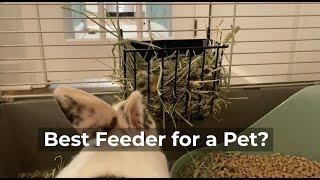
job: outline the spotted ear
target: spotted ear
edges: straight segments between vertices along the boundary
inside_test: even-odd
[[[82,90],[65,86],[59,86],[54,90],[53,95],[56,100],[60,106],[66,117],[79,132],[84,132],[89,129],[106,129],[111,128],[116,125],[117,121],[117,112],[112,108],[113,107],[101,99],[93,95]]]
[[[155,124],[152,118],[148,113],[143,103],[143,97],[140,91],[133,91],[125,101],[121,102],[119,106],[117,107],[118,111],[119,126],[122,128],[141,128],[145,129],[154,128]]]

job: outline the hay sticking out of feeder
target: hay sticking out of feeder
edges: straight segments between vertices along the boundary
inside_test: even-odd
[[[54,158],[57,163],[57,166],[51,169],[41,170],[37,170],[33,172],[23,173],[18,174],[18,178],[53,178],[57,176],[60,171],[65,165],[65,163],[62,157],[63,156],[58,156]]]
[[[209,117],[210,113],[215,114],[219,112],[222,108],[226,108],[227,104],[227,91],[218,88],[222,86],[227,86],[226,74],[227,74],[223,66],[219,66],[221,59],[216,56],[221,56],[221,50],[218,54],[208,48],[204,53],[206,54],[195,55],[191,52],[187,51],[186,54],[177,54],[177,51],[170,55],[164,57],[162,63],[162,58],[158,58],[156,53],[150,61],[150,88],[149,111],[155,115],[155,117],[161,117],[161,111],[165,111],[167,115],[167,119],[172,119],[172,123],[175,125],[175,119],[181,118],[184,121],[191,126],[193,126],[190,120],[193,118],[192,115],[197,115],[203,118]],[[147,61],[143,59],[139,53],[136,53],[137,83],[137,87],[147,98],[148,94],[148,70]],[[130,57],[126,63],[127,67],[127,81],[125,83],[125,87],[131,91],[134,89],[134,70],[129,68],[134,66],[134,61]],[[186,112],[186,106],[188,107],[189,119],[185,116]],[[192,53],[190,62],[189,56]],[[179,57],[177,61],[174,58]],[[213,68],[217,65],[217,68]]]
[[[181,177],[191,177],[208,178],[212,177],[221,178],[229,178],[233,177],[240,178],[260,177],[265,178],[265,177],[280,178],[284,177],[288,178],[315,177],[320,177],[320,163],[316,161],[311,161],[306,158],[294,156],[284,155],[278,153],[266,154],[243,154],[239,152],[211,152],[196,156],[190,164],[187,164],[180,170],[179,175]]]
[[[148,94],[148,60],[150,63],[150,95],[148,107],[154,118],[159,117],[163,119],[155,119],[164,129],[167,121],[172,121],[172,125],[176,128],[176,121],[181,119],[191,126],[193,126],[192,119],[205,119],[209,117],[216,118],[216,114],[228,105],[227,96],[229,89],[229,81],[226,80],[228,75],[221,63],[216,61],[222,59],[215,56],[220,55],[222,48],[219,53],[213,53],[214,49],[207,49],[204,54],[196,55],[192,52],[178,53],[177,51],[159,59],[158,54],[152,52],[148,52],[143,56],[138,52],[135,53],[136,65],[137,89],[141,91],[146,98]],[[112,18],[107,15],[108,22],[104,19],[87,10],[79,11],[63,5],[62,8],[85,16],[101,28],[119,40],[112,49],[112,53],[114,57],[114,66],[112,78],[123,87],[123,91],[120,96],[114,95],[118,101],[124,100],[128,94],[134,90],[134,62],[133,53],[128,53],[125,64],[128,77],[124,78],[123,67],[121,63],[117,65],[117,60],[114,54],[119,54],[120,58],[124,55],[123,50],[136,50],[131,43],[142,45],[148,49],[162,49],[152,44],[153,38],[150,28],[149,31],[151,43],[126,39],[124,40],[120,33],[120,29],[115,25]],[[221,26],[223,20],[221,20],[214,31],[216,35],[216,42],[209,45],[222,45],[226,43],[230,43],[234,44],[234,35],[240,30],[239,26],[232,28],[233,30],[224,37]],[[175,78],[175,57],[178,57],[177,74],[177,78]],[[192,58],[190,68],[189,67],[189,57],[190,53]],[[190,69],[190,84],[187,84],[189,75],[188,70]],[[151,59],[145,59],[149,54],[153,55]],[[108,28],[99,23],[107,24]],[[162,58],[164,59],[164,64],[161,63]],[[226,88],[220,89],[223,85]],[[204,64],[202,63],[205,55]],[[189,109],[186,111],[186,105]],[[166,116],[163,116],[164,112]]]

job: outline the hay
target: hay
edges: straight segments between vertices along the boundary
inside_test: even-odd
[[[225,78],[222,78],[226,73],[223,67],[214,68],[217,54],[214,54],[211,50],[206,50],[206,55],[193,55],[191,61],[189,69],[189,53],[193,52],[187,52],[187,54],[178,54],[179,58],[177,62],[177,78],[175,78],[175,70],[176,66],[174,58],[177,56],[176,52],[164,58],[164,61],[162,65],[162,58],[156,58],[157,54],[150,61],[150,88],[149,111],[154,114],[154,117],[161,117],[161,111],[165,111],[168,117],[167,119],[171,119],[173,124],[176,124],[175,120],[180,118],[191,126],[193,126],[191,122],[193,115],[197,115],[201,117],[208,118],[210,113],[217,114],[222,108],[227,106],[227,91],[222,90],[218,91],[216,90],[222,85],[227,87],[227,82]],[[137,87],[147,98],[148,92],[148,72],[146,60],[138,57],[136,62],[137,72]],[[134,84],[134,73],[133,69],[128,69],[127,74],[128,80],[126,86],[129,92],[133,90]],[[133,60],[128,58],[129,61],[125,63],[129,68],[133,66]],[[190,75],[189,90],[188,87],[188,72],[190,68]],[[214,73],[220,74],[219,79],[214,79]],[[185,106],[188,106],[188,111],[186,112]],[[176,82],[176,91],[174,91],[175,84]],[[212,88],[215,83],[216,89]],[[202,66],[204,70],[202,75]],[[163,87],[161,87],[162,82],[163,80]],[[211,104],[213,104],[212,108],[211,110]]]
[[[58,156],[54,158],[57,163],[56,167],[55,167],[51,169],[40,170],[36,170],[33,172],[22,173],[18,174],[18,178],[53,178],[57,176],[60,171],[61,171],[64,166],[65,168],[65,163],[62,157],[63,156]]]
[[[243,154],[239,152],[210,152],[205,154],[194,157],[194,161],[189,164],[187,164],[180,170],[179,175],[180,177],[207,178],[229,178],[233,177],[238,178],[263,177],[261,178],[269,177],[276,178],[274,177],[280,178],[287,177],[285,178],[320,177],[320,163],[316,161],[312,161],[302,157],[283,155],[278,153],[264,154]]]
[[[216,64],[220,65],[221,62],[215,62],[220,59],[215,56],[221,56],[221,48],[219,54],[215,53],[212,49],[206,49],[205,54],[197,55],[192,52],[187,52],[183,54],[175,52],[164,57],[164,64],[161,63],[162,57],[159,59],[158,54],[148,52],[149,55],[152,54],[152,59],[146,59],[147,55],[143,56],[139,53],[135,53],[137,73],[137,89],[141,91],[146,98],[148,94],[148,86],[147,82],[148,76],[147,61],[150,60],[150,85],[151,91],[148,106],[149,110],[154,117],[163,117],[163,119],[155,119],[164,129],[166,121],[170,120],[175,128],[178,120],[182,120],[192,127],[192,120],[196,118],[199,119],[216,118],[216,114],[220,112],[223,108],[227,108],[227,96],[229,92],[229,85],[227,80],[228,74],[222,65],[217,68],[213,68]],[[123,39],[120,34],[120,29],[118,29],[110,16],[106,18],[111,22],[111,26],[103,19],[86,10],[82,12],[66,6],[61,8],[78,13],[86,17],[95,23],[101,28],[115,37],[118,41],[113,48],[112,53],[114,57],[117,52],[123,58],[123,50],[134,50],[133,43],[145,46],[152,49],[162,49],[152,44],[153,38],[150,31],[150,43],[127,39]],[[116,99],[120,101],[124,100],[128,94],[134,90],[134,60],[133,53],[129,53],[125,62],[128,77],[124,78],[122,63],[117,68],[117,61],[115,57],[112,79],[119,83],[123,90],[120,96],[116,94]],[[209,45],[222,45],[226,43],[234,43],[234,35],[239,31],[240,27],[236,27],[224,37],[220,26],[223,21],[222,19],[215,31],[218,42]],[[189,64],[189,57],[190,53],[192,58],[190,69],[190,77],[189,90],[187,84]],[[177,79],[175,79],[175,62],[174,58],[178,56]],[[98,22],[103,22],[108,25],[110,29],[103,26]],[[176,90],[174,93],[174,81],[177,83]],[[98,21],[88,15],[92,15],[100,20]],[[214,78],[214,74],[217,74],[218,79]],[[163,79],[164,86],[160,87]],[[205,70],[202,75],[202,68]],[[223,85],[226,88],[220,89]],[[185,108],[187,103],[188,111]],[[205,61],[202,60],[205,55]],[[215,89],[212,88],[215,83]]]

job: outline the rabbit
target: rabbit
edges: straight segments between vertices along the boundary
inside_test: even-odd
[[[127,132],[119,132],[120,129],[124,130],[133,129],[143,129],[146,133],[154,133],[147,130],[156,130],[156,124],[148,112],[143,103],[143,95],[138,91],[133,91],[126,100],[112,106],[98,97],[79,89],[63,86],[58,86],[53,92],[53,97],[58,103],[67,118],[78,132],[88,132],[92,129],[109,132],[112,134],[123,134]],[[84,147],[70,162],[70,163],[59,172],[56,178],[68,178],[109,177],[125,177],[129,178],[142,177],[154,177],[169,178],[168,162],[164,153],[159,146],[157,150],[147,151],[142,151],[137,147],[130,147],[132,149],[125,151],[90,151],[90,148],[100,148],[94,146]],[[120,147],[123,148],[129,148],[127,147]]]

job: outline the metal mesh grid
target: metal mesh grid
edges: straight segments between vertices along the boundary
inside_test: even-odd
[[[179,2],[175,3],[144,3],[144,5],[165,5],[190,6],[208,6],[208,15],[174,15],[166,17],[120,17],[118,13],[116,17],[112,17],[120,28],[119,21],[123,19],[200,19],[210,25],[214,37],[214,22],[218,22],[222,18],[226,22],[222,29],[227,31],[231,31],[230,25],[236,26],[240,24],[241,37],[235,39],[235,45],[231,45],[225,53],[229,64],[223,64],[231,73],[230,79],[232,88],[247,87],[277,86],[281,84],[291,85],[300,84],[316,84],[320,77],[320,73],[317,69],[320,63],[316,58],[320,54],[320,50],[317,45],[320,39],[317,35],[320,27],[313,23],[308,23],[307,20],[315,22],[320,15],[316,13],[315,9],[320,8],[320,3],[316,2],[308,3],[295,3],[291,2],[279,3],[192,3]],[[47,16],[42,13],[51,8],[59,8],[66,3],[61,2],[45,3],[37,2],[23,3],[0,3],[0,8],[18,7],[29,8],[35,11],[28,16],[0,16],[1,23],[18,21],[24,23],[24,25],[34,23],[37,30],[1,28],[0,33],[0,38],[22,35],[33,35],[38,43],[20,43],[1,41],[0,52],[10,51],[17,52],[22,49],[36,49],[37,57],[31,53],[23,57],[13,54],[13,56],[0,56],[0,63],[24,62],[38,62],[40,67],[36,70],[20,69],[13,66],[9,69],[0,69],[1,80],[10,77],[34,74],[42,76],[39,81],[22,81],[11,83],[4,81],[0,81],[0,87],[10,87],[14,89],[22,86],[41,87],[62,84],[98,84],[115,82],[107,77],[102,79],[100,75],[88,81],[80,75],[78,80],[57,80],[57,78],[50,78],[52,74],[63,76],[74,75],[78,73],[90,73],[93,78],[96,74],[109,72],[109,76],[113,68],[103,66],[91,68],[71,69],[61,68],[65,62],[74,62],[102,60],[106,63],[114,58],[110,54],[93,56],[83,56],[83,53],[76,53],[66,56],[54,56],[54,53],[47,53],[53,48],[57,48],[55,53],[59,54],[62,49],[82,47],[100,51],[104,48],[113,46],[116,41],[110,41],[104,37],[94,40],[68,41],[52,42],[52,39],[46,40],[46,36],[52,34],[83,33],[87,31],[47,30],[48,23],[54,24],[58,20],[63,21],[67,19],[83,19],[78,17],[59,17],[54,14]],[[177,29],[161,30],[157,29],[145,30],[123,30],[124,33],[155,32],[170,32],[179,34],[189,32],[206,32],[205,28],[200,27],[196,29]],[[278,22],[293,20],[290,26],[271,26],[273,21]],[[116,5],[119,14],[119,3],[90,3],[99,7],[106,5]],[[290,13],[284,14],[276,8],[292,7]],[[266,12],[255,14],[249,12],[250,9],[267,9]],[[257,22],[265,21],[266,26],[252,26]],[[51,62],[55,62],[59,68],[48,68]],[[291,38],[285,38],[280,34],[292,34]],[[95,33],[106,33],[102,28]],[[255,35],[260,38],[250,38],[250,34]],[[130,3],[130,5],[141,5],[141,3]],[[109,92],[108,88],[104,87],[104,91]],[[249,48],[254,46],[258,48]]]

